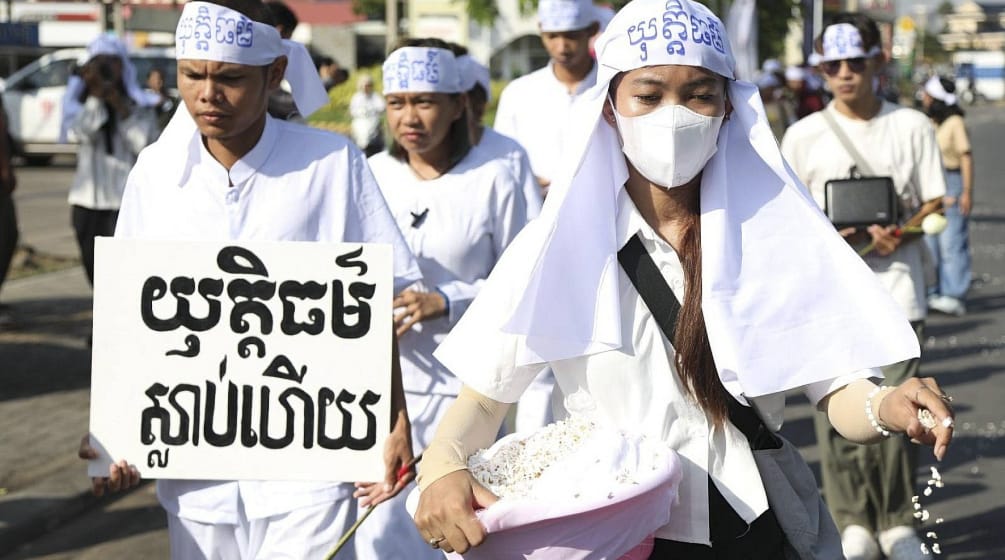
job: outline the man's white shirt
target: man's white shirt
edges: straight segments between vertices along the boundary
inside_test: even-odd
[[[944,196],[946,189],[941,157],[932,126],[928,118],[920,112],[884,101],[878,115],[866,121],[848,118],[835,109],[833,102],[825,109],[834,117],[876,175],[891,177],[909,218],[926,201]],[[824,209],[825,184],[828,180],[849,178],[851,168],[856,164],[828,125],[822,114],[818,112],[810,115],[794,124],[788,129],[781,144],[782,154],[798,176],[807,186],[818,205]],[[923,320],[927,314],[924,273],[924,243],[916,240],[902,244],[891,256],[881,257],[874,251],[864,259],[912,321]]]
[[[589,73],[577,86],[574,93],[570,93],[567,86],[555,77],[553,63],[549,62],[547,66],[512,81],[501,94],[493,126],[498,132],[515,140],[527,150],[534,175],[550,181],[555,177],[556,168],[559,164],[566,126],[573,104],[580,94],[596,84],[597,66],[595,62]]]
[[[158,240],[256,240],[387,243],[393,247],[395,292],[422,278],[361,152],[345,137],[268,117],[262,137],[253,149],[228,170],[215,160],[200,141],[184,146],[160,140],[143,151],[129,176],[116,231],[116,237]],[[242,503],[248,519],[254,520],[352,496],[352,484],[316,482],[159,480],[158,491],[159,500],[169,513],[199,522],[236,524]],[[177,177],[180,166],[190,166],[182,185],[167,178]]]

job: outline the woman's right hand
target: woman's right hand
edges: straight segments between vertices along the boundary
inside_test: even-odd
[[[92,493],[96,496],[102,496],[106,489],[111,492],[116,492],[137,486],[140,481],[140,475],[137,468],[133,465],[128,464],[125,460],[121,460],[117,463],[112,463],[109,468],[109,477],[92,477]],[[82,437],[78,453],[79,458],[86,460],[98,459],[98,453],[89,443],[90,436],[86,435]]]
[[[483,509],[496,502],[498,498],[475,480],[467,470],[460,470],[451,473],[435,481],[420,494],[419,504],[414,519],[420,533],[427,543],[446,552],[465,553],[470,547],[480,545],[486,537],[485,530],[475,515],[475,509]]]

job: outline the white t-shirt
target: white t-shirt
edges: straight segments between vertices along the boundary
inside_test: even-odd
[[[513,302],[478,299],[470,316],[459,323],[437,354],[466,385],[495,400],[514,403],[540,370],[549,364],[570,408],[589,409],[592,403],[602,419],[617,428],[662,440],[682,457],[683,472],[678,503],[674,505],[670,523],[655,532],[658,538],[709,545],[708,475],[738,514],[750,523],[768,508],[767,499],[746,437],[729,422],[720,431],[685,390],[674,364],[674,350],[624,271],[619,268],[618,290],[621,319],[622,347],[616,350],[542,364],[517,367],[520,337],[502,332],[499,325],[480,324],[475,318],[510,316]],[[678,300],[684,299],[684,273],[677,254],[646,223],[623,188],[619,193],[616,232],[621,247],[637,233]],[[874,370],[864,370],[802,387],[813,404],[854,379],[880,375]],[[780,425],[785,399],[784,393],[750,399],[773,429]],[[519,240],[512,250],[520,250]]]
[[[517,142],[511,138],[499,133],[492,128],[485,126],[483,130],[481,141],[473,149],[475,156],[485,161],[496,159],[500,160],[507,166],[521,188],[524,195],[528,220],[535,218],[540,212],[543,201],[541,189],[532,171],[526,150]]]
[[[554,178],[557,165],[559,164],[566,126],[574,102],[580,94],[596,84],[597,66],[595,62],[589,74],[578,84],[574,93],[570,94],[566,85],[560,82],[554,75],[553,65],[550,61],[547,66],[512,81],[501,93],[493,127],[496,131],[515,140],[527,150],[534,175],[550,181]]]
[[[361,152],[343,136],[268,117],[260,142],[228,171],[197,141],[187,148],[159,141],[142,152],[129,178],[116,229],[116,237],[162,240],[265,240],[386,243],[393,247],[395,289],[401,289],[422,277],[389,211]],[[352,496],[352,484],[320,482],[159,480],[158,495],[167,512],[198,522],[237,524],[242,501],[248,519],[259,519]],[[181,186],[163,177],[177,177],[176,167],[187,163],[192,167],[187,179]]]
[[[884,101],[879,113],[868,121],[851,119],[837,111],[832,102],[825,110],[830,112],[876,175],[891,177],[909,217],[926,201],[944,196],[946,189],[940,154],[933,129],[927,117],[920,112]],[[854,162],[820,113],[814,113],[792,125],[787,131],[781,144],[782,153],[799,178],[805,183],[819,206],[824,207],[824,186],[828,180],[848,178]],[[927,313],[923,260],[924,242],[913,241],[902,245],[893,254],[883,257],[873,252],[864,259],[912,321],[924,319]]]
[[[93,210],[117,210],[120,206],[128,175],[140,151],[157,138],[159,131],[155,109],[134,104],[131,113],[127,118],[116,122],[115,133],[111,137],[111,152],[109,152],[103,127],[109,119],[109,114],[103,101],[90,95],[69,126],[69,133],[80,142],[77,152],[77,168],[68,198],[69,204]]]
[[[418,323],[398,340],[404,389],[413,393],[458,395],[461,383],[432,357],[432,353],[474,299],[502,252],[526,223],[526,211],[523,195],[507,167],[500,161],[480,161],[472,151],[449,172],[435,179],[421,180],[406,162],[398,161],[386,151],[371,156],[369,163],[391,211],[423,274],[421,290],[439,290],[449,301],[449,316]]]

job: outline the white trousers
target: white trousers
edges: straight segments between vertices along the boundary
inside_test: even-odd
[[[356,520],[356,500],[344,499],[333,503],[296,509],[288,513],[261,519],[249,520],[245,517],[241,506],[241,517],[237,525],[225,524],[206,524],[168,514],[168,531],[171,560],[284,560],[323,559],[335,546],[338,540]],[[335,560],[355,560],[354,550],[350,542],[339,553]]]
[[[361,560],[443,560],[443,553],[429,545],[419,533],[405,507],[406,496],[416,487],[414,481],[392,500],[379,504],[355,534],[356,557]],[[415,453],[420,453],[429,443],[439,422],[451,404],[456,400],[456,396],[444,395],[430,395],[406,392],[407,405],[412,425],[413,448]],[[361,508],[357,515],[363,515],[365,509]]]

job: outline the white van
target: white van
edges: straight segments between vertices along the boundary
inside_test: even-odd
[[[14,73],[0,84],[0,92],[8,119],[8,131],[13,142],[13,150],[32,164],[46,164],[54,154],[76,153],[76,144],[59,144],[59,134],[62,115],[62,100],[69,77],[76,67],[77,61],[87,53],[84,48],[58,50],[45,55]],[[164,48],[152,48],[133,51],[129,54],[137,70],[137,80],[143,85],[150,70],[156,66],[164,72],[166,86],[171,93],[176,92],[176,63],[174,49]]]

